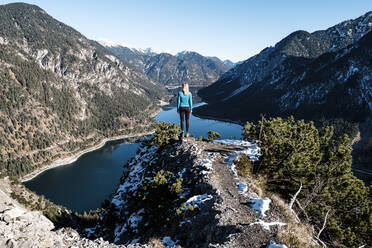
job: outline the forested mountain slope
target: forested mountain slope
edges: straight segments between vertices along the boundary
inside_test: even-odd
[[[283,115],[294,114],[304,118],[329,117],[343,117],[347,119],[357,120],[366,118],[366,114],[370,112],[371,98],[371,38],[372,12],[367,13],[356,19],[343,22],[328,29],[309,33],[305,31],[298,31],[291,34],[279,42],[273,47],[266,48],[261,52],[238,65],[223,75],[220,80],[208,87],[199,91],[203,99],[210,103],[195,112],[204,115],[227,118],[238,120],[257,119],[260,113],[272,115]]]
[[[0,148],[0,166],[3,173],[7,171],[11,174],[24,174],[34,169],[31,165],[38,164],[55,159],[56,150],[63,151],[71,151],[84,145],[96,142],[99,136],[108,136],[133,131],[135,126],[140,130],[139,122],[146,122],[150,113],[154,112],[157,108],[154,104],[165,96],[167,92],[164,87],[150,80],[147,76],[132,69],[96,42],[89,40],[72,28],[54,19],[37,6],[19,3],[0,5]]]

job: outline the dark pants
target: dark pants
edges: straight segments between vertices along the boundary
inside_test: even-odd
[[[183,133],[184,129],[184,120],[186,116],[186,132],[189,132],[189,120],[190,112],[191,112],[189,107],[180,107],[179,110],[180,117],[181,123],[181,128]]]

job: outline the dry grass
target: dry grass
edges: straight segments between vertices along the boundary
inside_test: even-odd
[[[148,240],[148,245],[151,247],[158,248],[162,248],[166,247],[159,238],[150,238],[149,242]]]
[[[278,235],[281,243],[285,244],[289,247],[296,248],[294,247],[302,248],[307,247],[311,248],[322,247],[314,242],[312,232],[311,226],[309,224],[302,222],[297,222],[294,214],[290,211],[288,207],[288,203],[284,201],[281,197],[274,193],[269,191],[265,191],[266,178],[261,176],[257,177],[250,175],[247,178],[249,182],[249,188],[258,194],[259,197],[269,197],[272,201],[272,203],[281,209],[282,217],[287,224],[284,228],[280,228]]]
[[[311,225],[303,222],[297,222],[294,214],[289,210],[288,205],[282,198],[275,194],[267,191],[266,195],[271,198],[274,204],[281,208],[284,217],[287,224],[285,228],[280,229],[278,236],[282,243],[286,244],[289,247],[297,248],[307,247],[311,248],[322,247],[314,242]]]
[[[252,191],[256,192],[258,196],[262,198],[263,197],[267,194],[266,193],[264,190],[265,184],[266,184],[266,180],[265,178],[260,176],[258,177],[248,176],[250,177],[246,177],[249,179],[249,185],[248,185],[251,190],[252,188]]]

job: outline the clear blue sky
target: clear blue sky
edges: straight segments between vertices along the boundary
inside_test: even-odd
[[[116,42],[125,43],[141,48],[152,47],[158,49],[177,51],[188,50],[196,51],[207,56],[216,56],[234,61],[244,60],[256,54],[267,46],[271,46],[292,32],[300,29],[310,32],[321,29],[325,29],[344,20],[355,18],[367,12],[372,10],[372,0],[260,0],[213,0],[107,0],[103,1],[93,0],[31,0],[25,2],[38,5],[55,18],[76,29],[84,35],[91,39],[105,38]],[[1,4],[15,2],[0,0]]]

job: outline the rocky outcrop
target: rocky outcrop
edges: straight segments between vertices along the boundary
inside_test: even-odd
[[[256,144],[243,141],[234,141],[228,140],[212,143],[198,142],[190,138],[182,143],[176,142],[165,147],[153,146],[143,146],[136,156],[127,164],[125,172],[118,189],[114,195],[109,208],[101,217],[101,221],[95,228],[87,230],[91,237],[97,237],[102,236],[106,239],[118,244],[126,244],[135,243],[146,244],[155,238],[162,240],[169,239],[176,245],[183,247],[274,247],[274,244],[282,242],[286,233],[294,232],[292,223],[287,221],[291,219],[285,209],[285,204],[275,197],[268,198],[253,179],[243,178],[237,175],[234,162],[242,154],[247,155],[252,161],[259,157],[259,150]],[[310,247],[316,245],[311,238],[310,232],[306,231],[299,238]]]
[[[149,247],[138,244],[126,246],[111,244],[101,238],[99,238],[92,240],[82,237],[77,231],[71,228],[63,228],[56,230],[54,224],[41,213],[37,211],[31,211],[25,208],[11,198],[10,199],[11,188],[7,179],[2,179],[0,182],[0,247],[8,248],[29,247],[47,248],[54,247],[77,247],[92,248],[105,247],[109,248],[114,247],[126,247],[130,248],[141,247]]]
[[[213,142],[202,142],[189,138],[182,142],[173,140],[171,144],[161,147],[157,145],[143,145],[135,156],[127,165],[119,186],[111,201],[110,206],[103,211],[95,228],[88,228],[82,233],[69,227],[57,229],[53,223],[39,212],[28,210],[9,197],[12,191],[7,179],[0,181],[0,247],[178,247],[286,247],[283,243],[288,244],[294,239],[307,247],[317,247],[312,239],[311,231],[302,224],[295,222],[286,205],[279,197],[264,192],[255,178],[238,176],[235,163],[243,154],[253,160],[257,160],[261,154],[257,144],[239,140],[224,140]]]

